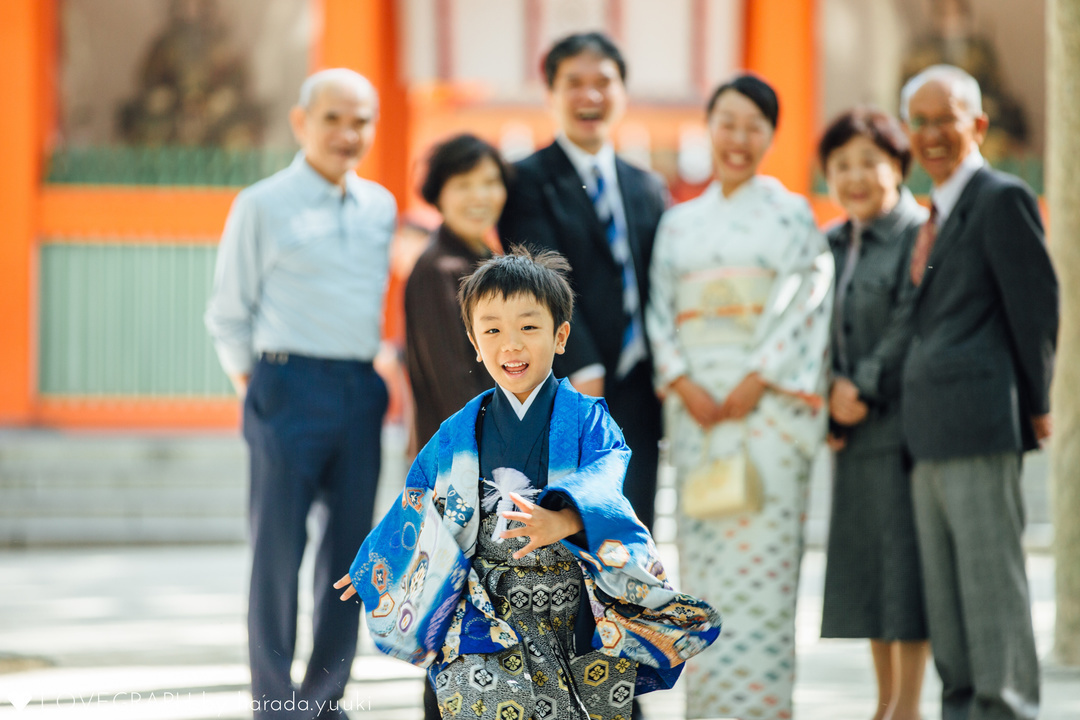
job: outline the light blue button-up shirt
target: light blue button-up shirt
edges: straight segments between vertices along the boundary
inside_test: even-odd
[[[231,208],[218,251],[213,292],[204,320],[224,370],[231,375],[249,373],[257,356],[263,352],[288,352],[322,358],[372,360],[379,349],[384,295],[388,276],[388,251],[396,220],[396,201],[385,188],[349,172],[344,190],[322,178],[299,153],[289,167],[241,191]]]

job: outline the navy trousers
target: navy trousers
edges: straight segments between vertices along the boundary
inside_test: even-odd
[[[280,353],[264,355],[252,373],[244,406],[243,432],[250,450],[250,531],[253,553],[248,616],[249,652],[252,680],[252,709],[256,718],[308,718],[344,717],[339,704],[348,681],[357,641],[360,603],[340,601],[332,584],[348,571],[355,554],[370,529],[380,467],[381,427],[387,404],[386,386],[368,362],[319,359]],[[307,540],[307,519],[314,511],[318,529],[314,581],[313,650],[302,684],[296,688],[290,677],[296,638],[299,569]]]
[[[605,398],[612,417],[622,429],[626,443],[632,452],[624,483],[623,491],[642,523],[652,530],[655,513],[655,500],[659,459],[659,442],[662,436],[661,406],[654,389],[651,365],[642,362],[629,372],[625,378],[613,381],[609,379],[605,387]]]

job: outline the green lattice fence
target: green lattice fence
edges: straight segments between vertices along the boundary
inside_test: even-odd
[[[219,366],[201,320],[211,288],[216,246],[199,244],[47,242],[41,247],[39,298],[39,391],[44,395],[203,398],[231,395],[229,383]]]
[[[265,149],[233,151],[216,148],[163,147],[118,147],[63,148],[55,151],[49,159],[46,176],[47,182],[57,184],[84,184],[174,186],[246,186],[272,174],[288,165],[295,153],[294,149]]]

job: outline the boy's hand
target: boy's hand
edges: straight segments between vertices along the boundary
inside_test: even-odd
[[[557,511],[548,510],[530,502],[515,492],[509,495],[521,511],[511,511],[503,513],[504,518],[521,522],[524,526],[508,529],[501,534],[502,539],[517,537],[528,537],[530,542],[513,554],[513,559],[521,559],[534,550],[553,544],[584,529],[583,523],[578,513],[572,508],[567,508]]]
[[[356,595],[356,591],[351,581],[351,577],[347,574],[335,582],[333,586],[336,590],[348,586],[344,593],[340,596],[339,600],[346,601]]]

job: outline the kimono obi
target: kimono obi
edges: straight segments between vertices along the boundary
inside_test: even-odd
[[[714,347],[720,345],[735,345],[750,346],[754,344],[759,320],[767,304],[776,279],[776,271],[768,268],[751,267],[720,267],[686,273],[680,277],[675,294],[675,322],[681,344],[688,347]]]

